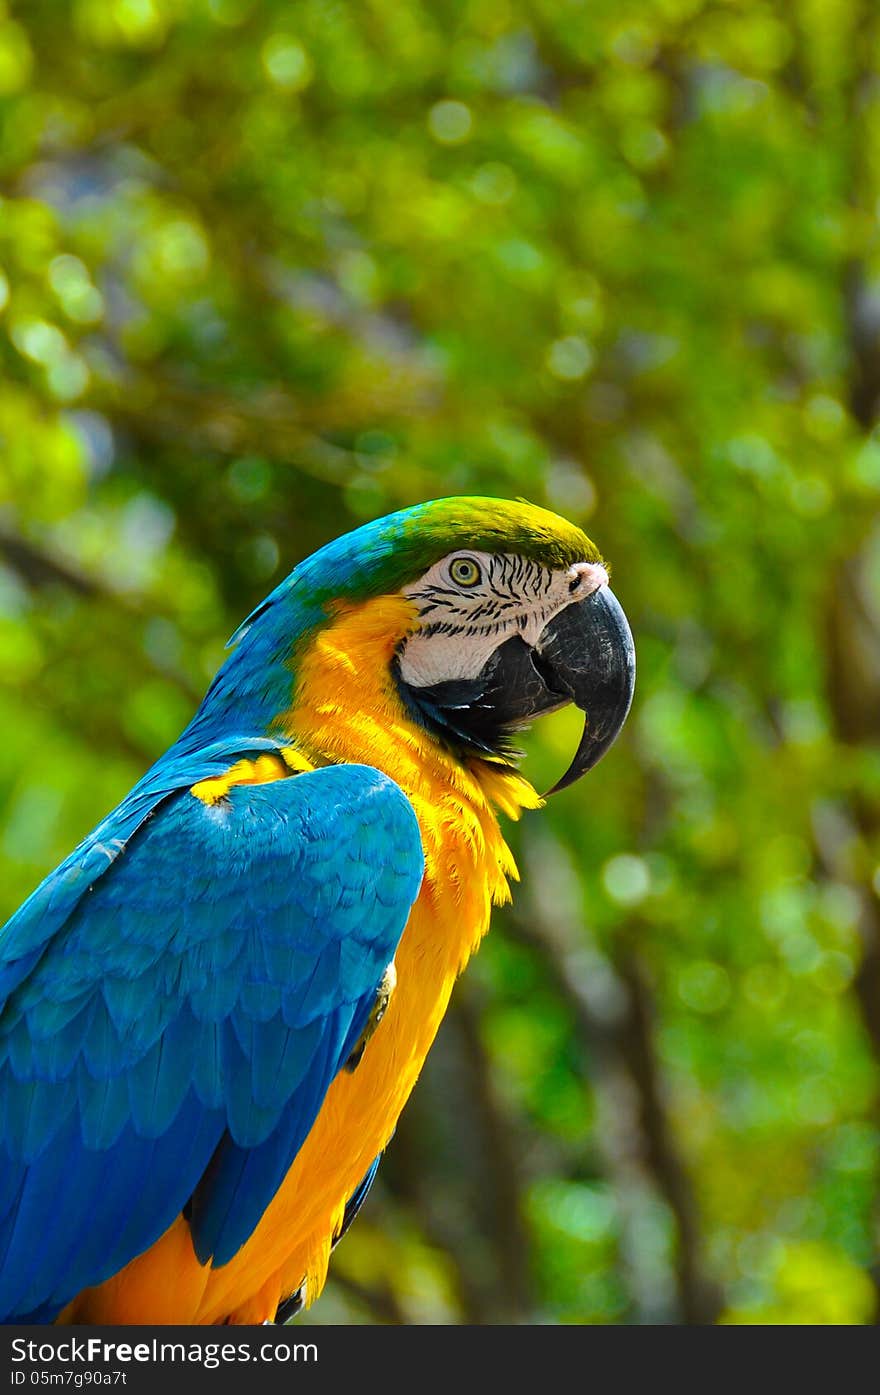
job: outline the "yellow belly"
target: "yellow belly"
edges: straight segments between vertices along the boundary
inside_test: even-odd
[[[508,896],[507,878],[517,874],[498,827],[493,804],[513,815],[538,802],[530,786],[515,775],[485,767],[469,771],[433,744],[407,717],[387,680],[389,652],[406,614],[389,615],[387,599],[343,614],[310,654],[300,657],[301,697],[280,721],[289,739],[312,759],[369,763],[395,778],[411,799],[419,819],[426,858],[426,876],[396,954],[397,986],[384,1017],[353,1074],[341,1073],[331,1085],[316,1121],[279,1190],[247,1243],[229,1263],[216,1270],[196,1262],[186,1221],[182,1217],[145,1253],[101,1286],[85,1291],[66,1309],[60,1321],[95,1323],[257,1323],[273,1319],[278,1303],[306,1283],[306,1301],[314,1301],[325,1281],[331,1241],[340,1224],[346,1201],[389,1140],[444,1015],[455,979],[488,927],[491,906]],[[258,778],[276,778],[268,766]]]

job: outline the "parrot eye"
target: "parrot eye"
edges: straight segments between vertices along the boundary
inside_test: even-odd
[[[478,563],[470,557],[457,557],[450,564],[450,577],[458,586],[470,588],[476,586],[482,580],[482,572]]]

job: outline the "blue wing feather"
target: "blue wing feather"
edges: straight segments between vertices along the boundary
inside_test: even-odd
[[[81,1289],[103,1280],[156,1240],[191,1199],[192,1238],[201,1262],[226,1263],[252,1232],[314,1122],[327,1089],[363,1030],[383,971],[392,957],[420,884],[424,862],[413,808],[395,784],[369,767],[332,767],[263,785],[233,787],[221,803],[209,808],[188,792],[194,782],[225,771],[237,756],[273,746],[267,742],[217,743],[203,754],[161,763],[29,899],[0,935],[0,1138],[7,1160],[0,1184],[0,1313],[9,1318],[56,1312]]]

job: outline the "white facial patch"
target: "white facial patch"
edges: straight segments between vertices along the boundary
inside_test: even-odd
[[[402,645],[398,658],[401,678],[412,687],[424,687],[455,679],[476,679],[496,649],[515,634],[533,646],[550,620],[570,603],[584,599],[608,582],[608,574],[602,563],[579,562],[568,568],[552,569],[528,558],[466,550],[450,554],[427,571],[421,579],[404,590],[404,594],[416,603],[420,626]]]

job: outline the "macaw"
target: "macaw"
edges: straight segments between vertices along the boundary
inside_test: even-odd
[[[560,789],[590,769],[613,742],[629,710],[635,677],[632,636],[596,547],[579,528],[536,506],[488,498],[452,498],[416,505],[340,536],[300,564],[242,624],[192,723],[123,800],[41,884],[0,931],[0,1313],[4,1322],[251,1324],[281,1320],[319,1296],[331,1248],[358,1211],[437,1031],[455,982],[517,874],[496,818],[540,806],[540,798],[518,770],[510,734],[534,717],[573,701],[585,714],[584,735]]]

